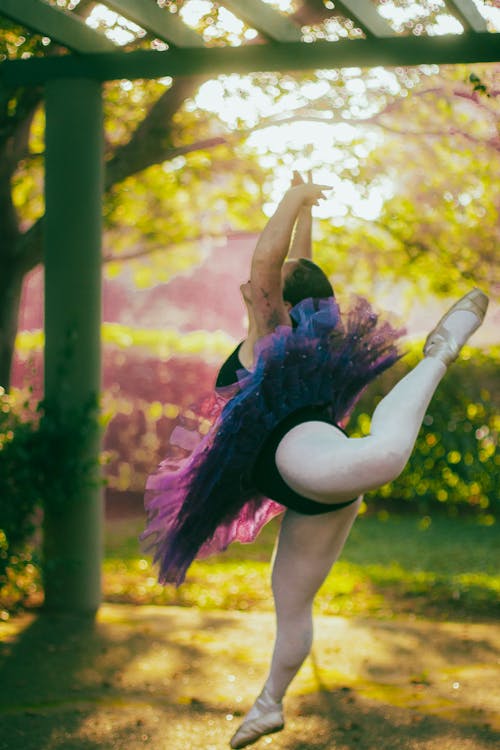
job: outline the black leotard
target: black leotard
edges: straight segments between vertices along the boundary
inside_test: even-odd
[[[322,503],[303,496],[291,489],[282,478],[276,465],[275,458],[276,451],[281,440],[293,427],[308,421],[322,421],[337,427],[328,417],[324,408],[317,406],[310,406],[295,411],[285,419],[269,434],[261,448],[251,473],[253,483],[262,494],[295,511],[307,515],[314,515],[336,511],[353,503],[357,498],[342,503],[330,504]],[[239,351],[243,342],[240,343],[223,364],[219,371],[216,382],[216,387],[220,388],[234,385],[237,381],[237,371],[244,369],[239,358]]]
[[[228,357],[219,370],[215,387],[219,388],[225,387],[236,384],[238,380],[237,375],[237,371],[244,369],[244,368],[239,359],[239,351],[243,342],[240,342],[233,352]]]
[[[308,421],[317,421],[324,422],[337,427],[326,414],[324,408],[311,406],[295,411],[282,421],[278,425],[265,440],[253,468],[252,477],[255,484],[261,493],[297,512],[309,515],[314,515],[336,511],[353,503],[357,498],[342,503],[328,504],[316,501],[301,495],[293,490],[283,479],[276,465],[276,451],[281,440],[293,427]]]

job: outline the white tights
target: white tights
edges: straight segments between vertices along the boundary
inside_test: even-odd
[[[324,503],[336,504],[378,487],[396,478],[403,470],[411,453],[429,402],[446,370],[445,366],[439,359],[425,358],[411,371],[380,401],[373,414],[370,435],[360,438],[348,438],[336,428],[321,422],[306,422],[295,427],[282,438],[276,453],[276,464],[285,482],[300,494]]]
[[[336,428],[321,422],[308,422],[295,427],[282,438],[276,453],[276,465],[286,483],[301,495],[328,504],[341,503],[395,479],[403,470],[411,454],[428,405],[447,368],[439,358],[426,357],[411,371],[380,401],[373,414],[370,435],[360,438],[348,438]],[[273,564],[272,584],[277,616],[277,633],[271,666],[266,685],[269,695],[279,702],[310,650],[313,636],[312,607],[314,597],[340,553],[359,509],[360,497],[357,502],[333,512],[315,516],[307,516],[288,510],[284,516]],[[468,311],[456,311],[446,320],[446,327],[460,347],[480,323],[479,317]]]
[[[266,685],[272,697],[280,702],[288,686],[310,651],[313,635],[312,606],[315,595],[340,554],[359,509],[361,498],[353,504],[327,515],[306,516],[288,509],[284,515],[275,554],[272,575],[272,586],[275,603],[276,619],[276,639],[270,671]]]
[[[321,422],[308,422],[294,428],[281,440],[276,456],[277,465],[285,481],[300,494],[325,503],[337,504],[396,478],[405,466],[412,450],[429,402],[447,368],[437,359],[425,358],[380,401],[373,415],[370,435],[362,438],[348,438],[337,429]],[[265,685],[274,700],[282,700],[288,686],[310,651],[313,633],[312,606],[315,595],[341,552],[359,509],[360,497],[357,502],[334,512],[315,516],[306,516],[289,510],[285,513],[275,554],[272,575],[272,585],[277,617],[277,633],[270,671]]]

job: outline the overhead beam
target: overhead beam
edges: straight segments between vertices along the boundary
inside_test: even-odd
[[[121,15],[137,24],[146,30],[152,33],[162,40],[180,47],[191,47],[204,46],[204,39],[190,28],[175,14],[170,13],[167,9],[159,7],[154,0],[105,0],[106,6],[114,10]]]
[[[366,33],[373,36],[383,38],[396,36],[397,33],[383,17],[379,14],[377,9],[371,0],[342,0],[335,3],[336,8],[344,11],[348,17],[355,21],[360,28]]]
[[[450,9],[459,19],[463,24],[466,30],[470,29],[476,32],[486,32],[488,27],[486,20],[479,12],[477,8],[471,0],[445,0]]]
[[[221,4],[239,18],[243,20],[262,34],[270,39],[277,41],[284,42],[301,41],[301,31],[289,18],[275,10],[266,3],[261,0],[252,0],[252,3],[247,0],[221,0]]]
[[[116,50],[117,46],[103,35],[95,31],[88,26],[75,14],[71,14],[47,3],[43,0],[0,0],[0,14],[32,31],[46,36],[73,51],[81,53],[97,53]]]
[[[381,66],[394,67],[430,64],[486,63],[500,61],[500,33],[468,33],[435,37],[398,37],[385,39],[383,44],[377,39],[344,40],[335,42],[319,41],[310,43],[296,42],[252,45],[237,47],[191,48],[170,50],[163,52],[142,50],[126,53],[122,51],[81,56],[74,55],[6,61],[0,65],[0,81],[8,85],[40,84],[58,77],[72,78],[85,77],[103,81],[116,79],[157,78],[168,76],[210,75],[272,71],[298,71],[302,70]]]

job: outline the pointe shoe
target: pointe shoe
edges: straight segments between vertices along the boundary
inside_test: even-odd
[[[284,726],[283,712],[282,703],[275,702],[265,687],[261,694],[257,699],[254,705],[247,715],[245,719],[231,739],[230,746],[234,750],[245,747],[255,742],[262,736],[280,731]]]
[[[425,356],[439,359],[447,366],[453,362],[457,357],[463,345],[457,343],[452,333],[446,328],[445,323],[454,311],[468,311],[474,313],[478,319],[477,329],[484,319],[487,310],[489,299],[481,290],[475,288],[455,303],[441,319],[435,328],[428,336],[425,343],[423,351]]]

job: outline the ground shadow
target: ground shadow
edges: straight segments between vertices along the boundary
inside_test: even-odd
[[[4,639],[0,646],[0,750],[52,750],[56,748],[87,750],[109,746],[98,737],[80,729],[94,717],[100,715],[104,733],[109,730],[114,737],[111,747],[117,747],[120,736],[126,745],[132,736],[143,737],[142,716],[146,706],[160,711],[167,705],[173,703],[181,713],[211,712],[213,708],[191,696],[193,682],[206,683],[211,665],[196,642],[185,642],[183,618],[171,614],[167,622],[149,609],[143,620],[137,607],[137,617],[102,622],[93,618],[44,613],[19,618],[19,633]],[[111,726],[112,716],[117,707],[125,708],[134,708],[126,721],[127,711],[123,711],[123,719]],[[226,623],[223,615],[208,623],[213,632]],[[222,716],[227,714],[227,707],[218,707],[213,713]],[[200,627],[203,632],[203,618],[200,614]]]
[[[205,612],[191,608],[105,605],[97,620],[65,616],[24,616],[7,628],[0,658],[0,750],[136,750],[150,746],[158,750],[223,750],[261,683],[272,646],[273,616],[230,612]],[[318,618],[319,644],[305,668],[313,674],[307,687],[302,677],[286,702],[286,730],[255,745],[256,750],[444,750],[490,750],[500,740],[485,712],[474,715],[465,695],[450,714],[429,710],[429,704],[401,703],[389,694],[369,695],[362,680],[375,684],[384,666],[381,655],[384,646],[388,665],[397,670],[403,659],[413,660],[404,643],[410,638],[444,661],[452,656],[453,648],[468,645],[460,634],[447,638],[445,631],[435,632],[432,645],[428,635],[432,624],[345,621],[341,618]],[[335,657],[345,659],[343,640],[352,638],[345,647],[353,664],[357,648],[369,649],[371,643],[380,643],[380,654],[368,652],[368,664],[358,670],[360,682],[343,683],[327,672]],[[495,645],[487,638],[488,625],[471,654],[492,661]],[[423,680],[411,689],[426,690]],[[425,659],[414,661],[419,670]],[[465,709],[462,719],[456,709]]]
[[[500,739],[500,735],[490,727],[479,722],[475,725],[467,724],[444,718],[425,714],[399,707],[378,703],[359,697],[354,690],[344,687],[331,691],[322,691],[314,695],[297,699],[293,706],[295,715],[300,716],[300,722],[293,718],[289,721],[285,731],[274,746],[275,750],[422,750],[438,748],[442,750],[491,750]]]

